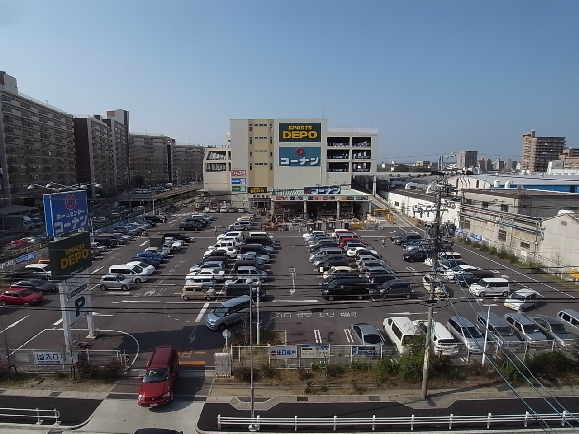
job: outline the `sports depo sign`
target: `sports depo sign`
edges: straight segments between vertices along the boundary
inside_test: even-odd
[[[321,123],[279,123],[279,142],[315,142],[319,143],[322,139],[321,134]]]
[[[48,243],[48,249],[52,279],[56,281],[64,280],[72,275],[81,271],[91,266],[92,262],[90,235],[88,232],[81,232],[72,236]]]

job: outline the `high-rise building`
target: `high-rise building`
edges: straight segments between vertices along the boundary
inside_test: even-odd
[[[172,182],[172,173],[170,169],[172,164],[172,148],[175,143],[175,139],[162,135],[154,135],[129,133],[129,163],[131,188],[139,185],[148,186],[168,182]]]
[[[108,125],[111,131],[112,147],[112,154],[111,154],[113,166],[113,182],[115,193],[129,188],[130,175],[129,170],[129,112],[122,109],[106,111],[106,118],[102,120]]]
[[[193,145],[177,144],[172,147],[173,156],[172,157],[172,165],[171,169],[173,182],[196,181],[200,181],[203,176],[203,160],[206,148],[200,145]]]
[[[537,137],[533,129],[531,132],[523,134],[522,158],[521,163],[521,170],[526,171],[531,173],[536,172],[542,173],[546,172],[550,161],[557,160],[565,147],[565,137]]]
[[[41,203],[42,195],[46,190],[40,189],[29,189],[30,186],[41,186],[53,182],[65,185],[73,185],[77,183],[76,172],[76,154],[74,136],[73,116],[47,104],[19,92],[16,78],[9,75],[4,71],[0,71],[0,158],[1,188],[0,195],[3,205],[18,204],[36,206]]]
[[[459,151],[457,154],[456,167],[459,169],[469,168],[477,166],[478,151]]]

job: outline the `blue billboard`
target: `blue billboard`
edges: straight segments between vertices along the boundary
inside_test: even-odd
[[[231,178],[231,184],[236,185],[246,185],[246,178]]]
[[[57,236],[89,226],[89,220],[87,200],[87,192],[83,190],[69,192],[43,195],[46,227],[48,236]]]
[[[279,166],[321,166],[321,147],[279,147]]]

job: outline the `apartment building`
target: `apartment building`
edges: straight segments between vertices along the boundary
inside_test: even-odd
[[[171,169],[173,182],[194,181],[198,181],[202,179],[203,175],[203,162],[205,154],[205,147],[199,145],[177,144],[172,147],[173,156],[172,157],[172,165]]]
[[[530,173],[543,173],[547,172],[549,161],[558,160],[560,155],[565,147],[565,137],[538,137],[533,129],[531,132],[523,134],[523,140],[521,166],[521,170]]]
[[[0,70],[0,151],[1,197],[3,206],[15,204],[38,206],[41,202],[43,193],[48,191],[41,189],[28,189],[32,185],[42,186],[54,182],[65,185],[77,184],[76,173],[76,155],[73,116],[47,104],[19,92],[16,78]]]
[[[473,168],[478,166],[478,151],[458,151],[456,158],[457,158],[456,167],[459,169],[469,168]]]
[[[95,115],[96,116],[78,117],[74,117],[74,129],[76,153],[76,174],[78,183],[89,185],[92,193],[92,197],[96,197],[96,186],[97,182],[102,188],[102,193],[108,195],[114,193],[113,160],[112,156],[113,154],[112,135],[110,127],[103,121],[101,116]]]
[[[175,139],[169,137],[164,135],[156,135],[129,133],[129,173],[131,187],[140,186],[148,186],[161,183],[172,182],[172,148],[175,144]]]
[[[123,109],[107,110],[106,116],[103,120],[111,130],[112,151],[111,158],[112,156],[113,171],[112,175],[114,188],[114,193],[125,190],[129,187],[129,149],[128,145],[129,141],[129,112]]]

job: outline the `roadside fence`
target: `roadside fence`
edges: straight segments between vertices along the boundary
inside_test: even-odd
[[[63,350],[21,349],[9,350],[9,356],[3,360],[11,369],[15,369],[18,372],[53,373],[69,371],[71,367],[71,359],[70,354],[65,355]],[[106,366],[115,361],[121,364],[125,371],[127,362],[124,354],[117,350],[93,350],[86,348],[78,348],[73,351],[73,360],[76,362],[86,362],[94,366]]]

